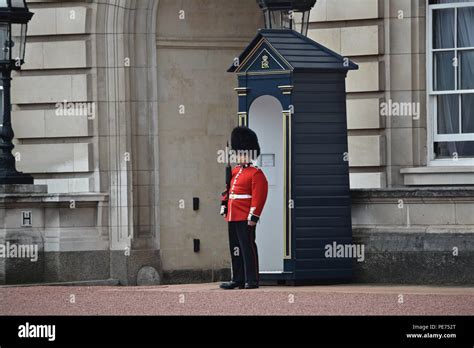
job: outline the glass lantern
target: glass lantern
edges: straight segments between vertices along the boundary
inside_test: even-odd
[[[27,24],[34,14],[29,11],[25,0],[0,0],[0,67],[4,68],[9,67],[12,69],[19,69],[24,62],[27,28]]]
[[[317,0],[257,0],[258,4],[264,13],[265,25],[266,29],[292,29],[306,36],[308,31],[310,12]]]

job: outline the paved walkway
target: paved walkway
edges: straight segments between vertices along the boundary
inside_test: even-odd
[[[474,315],[474,287],[387,286],[369,285],[308,286],[302,287],[270,286],[254,290],[238,290],[226,291],[218,289],[218,284],[194,284],[139,287],[61,287],[56,286],[14,287],[0,288],[0,315],[399,315]]]

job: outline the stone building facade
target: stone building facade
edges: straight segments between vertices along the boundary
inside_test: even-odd
[[[157,270],[162,282],[209,281],[228,277],[229,265],[226,226],[217,214],[219,193],[223,185],[223,166],[216,161],[217,151],[225,145],[229,132],[236,123],[235,77],[225,71],[262,25],[262,13],[254,0],[116,0],[90,1],[29,0],[29,7],[35,14],[29,26],[26,63],[13,79],[13,117],[18,168],[35,176],[35,184],[47,185],[49,192],[2,194],[0,200],[3,222],[0,240],[40,244],[41,256],[37,263],[0,263],[0,283],[74,281],[115,279],[124,284],[136,284],[139,270],[147,266]],[[312,11],[308,36],[358,64],[360,69],[347,75],[348,117],[354,237],[366,246],[365,263],[355,263],[355,281],[427,283],[473,283],[474,247],[474,158],[436,158],[433,152],[433,97],[427,87],[430,76],[431,3],[456,3],[460,1],[396,0],[319,0]],[[34,226],[26,228],[19,225],[21,213],[31,210]],[[200,210],[193,212],[192,197],[200,197]],[[199,239],[202,247],[197,254],[193,249],[193,239]],[[392,112],[401,106],[408,114]]]

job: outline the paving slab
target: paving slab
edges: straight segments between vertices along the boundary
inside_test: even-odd
[[[279,286],[267,286],[254,290],[220,290],[217,283],[209,284],[169,285],[134,287],[108,286],[80,286],[76,287],[46,286],[0,288],[0,315],[474,315],[474,287],[395,286],[359,285],[303,286],[299,287]]]

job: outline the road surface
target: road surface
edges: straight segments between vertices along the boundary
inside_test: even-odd
[[[86,287],[54,286],[0,287],[0,315],[474,315],[474,287],[387,286],[371,285],[306,286],[300,287],[276,286],[268,286],[255,290],[220,290],[217,284],[194,284],[190,285],[172,285],[137,287]]]

